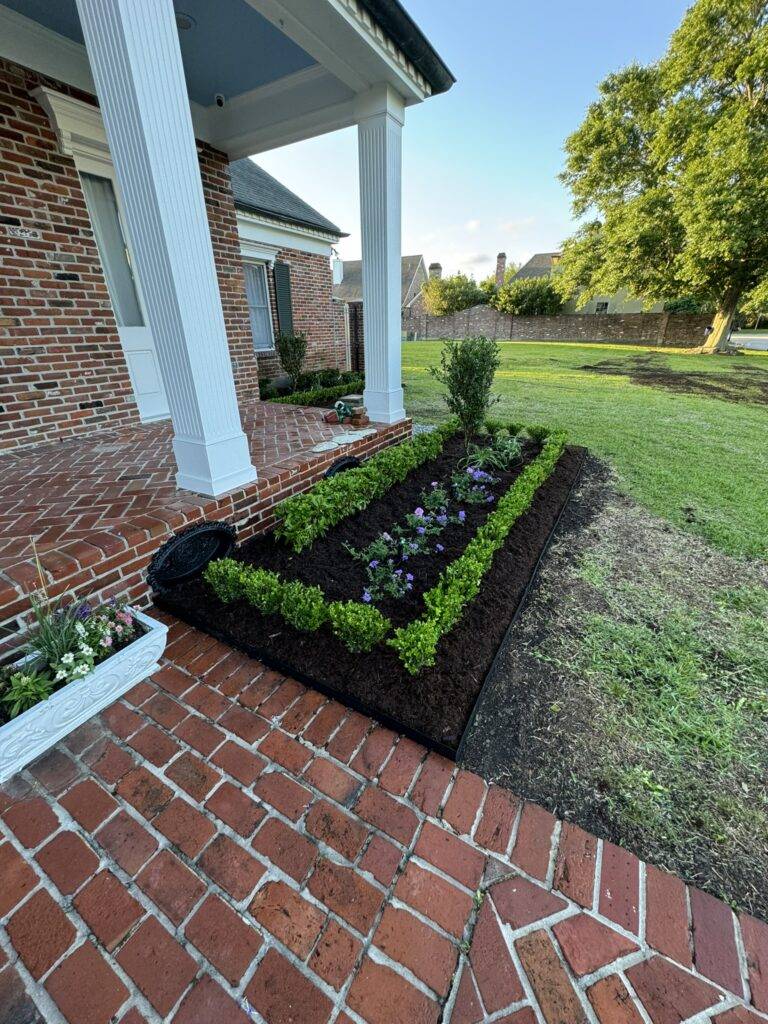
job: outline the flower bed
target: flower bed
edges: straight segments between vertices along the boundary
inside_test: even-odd
[[[578,472],[580,454],[566,447],[564,435],[532,428],[516,439],[517,427],[478,439],[470,467],[452,424],[376,455],[360,468],[326,481],[281,505],[275,534],[252,539],[238,550],[235,558],[210,564],[203,578],[161,594],[160,602],[177,614],[287,673],[305,680],[450,754],[456,751],[489,666],[536,565]],[[505,466],[497,453],[507,447],[512,459]]]
[[[84,603],[59,609],[49,607],[35,604],[37,623],[26,646],[28,654],[12,665],[2,667],[0,678],[0,782],[4,781],[43,753],[64,736],[108,705],[156,669],[166,641],[167,626],[129,607],[114,603],[92,608]]]

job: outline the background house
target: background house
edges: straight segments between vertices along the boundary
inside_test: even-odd
[[[598,295],[592,298],[584,305],[577,308],[577,298],[572,298],[563,303],[562,313],[589,314],[601,313],[622,314],[653,312],[662,312],[664,303],[657,303],[650,307],[645,307],[642,301],[629,296],[626,289],[622,289],[610,295]],[[535,253],[514,275],[513,280],[541,277],[550,277],[557,272],[557,265],[561,256],[560,252]]]
[[[260,377],[268,377],[280,373],[281,369],[274,350],[274,338],[279,333],[305,332],[309,341],[305,369],[312,370],[324,367],[347,368],[348,354],[343,304],[334,298],[331,263],[333,247],[345,233],[251,160],[243,159],[230,164],[233,199],[235,204],[253,339]]]
[[[347,261],[343,263],[343,280],[333,288],[334,299],[344,304],[349,350],[350,369],[362,371],[364,367],[363,279],[362,260]],[[400,281],[401,297],[401,312],[417,305],[421,296],[421,288],[428,275],[423,255],[402,256]]]

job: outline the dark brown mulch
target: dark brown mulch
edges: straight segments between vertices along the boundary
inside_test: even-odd
[[[593,364],[582,365],[579,369],[596,374],[628,376],[633,383],[680,393],[720,399],[740,404],[768,405],[768,371],[752,366],[734,366],[733,372],[726,373],[671,370],[654,354],[633,357],[632,359],[609,359]]]
[[[569,447],[495,557],[480,593],[453,631],[441,641],[436,665],[414,677],[405,672],[394,649],[380,644],[369,654],[353,654],[325,627],[314,633],[299,633],[278,616],[264,616],[243,602],[224,606],[200,578],[167,591],[158,602],[169,611],[288,674],[294,675],[449,754],[456,752],[488,670],[578,474],[583,451]],[[459,454],[458,442],[450,442],[440,457],[419,469],[360,514],[346,520],[306,552],[294,556],[270,537],[256,539],[240,548],[239,556],[306,582],[319,582],[329,598],[360,598],[363,574],[341,545],[349,538],[359,548],[412,511],[424,486],[449,474]],[[418,586],[403,602],[410,610],[406,613],[389,600],[379,606],[399,623],[418,616],[424,608],[417,596],[433,584],[443,565],[434,555],[412,560]],[[457,557],[493,506],[482,509],[466,505],[468,523],[472,508],[473,525],[450,527],[440,536],[448,557]],[[516,468],[496,490],[504,490],[519,472]]]

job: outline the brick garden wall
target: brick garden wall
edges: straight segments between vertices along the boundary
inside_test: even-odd
[[[501,340],[584,341],[677,346],[701,344],[705,338],[705,330],[711,323],[710,315],[656,313],[618,314],[562,314],[555,316],[519,317],[501,313],[487,305],[479,305],[450,316],[435,317],[409,310],[404,311],[402,325],[407,337],[463,339],[475,335],[482,335]]]
[[[136,405],[74,160],[60,154],[47,115],[28,93],[42,83],[89,102],[90,97],[7,61],[0,60],[0,339],[3,367],[0,407],[0,448],[5,449],[137,421]]]
[[[304,371],[329,368],[347,369],[347,355],[343,313],[338,307],[342,305],[333,299],[332,270],[327,256],[290,248],[278,251],[275,259],[290,266],[290,275],[294,331],[306,333],[309,343]],[[263,377],[280,376],[283,371],[275,353],[258,353],[259,374]],[[274,335],[279,332],[273,273],[269,271],[268,276]]]

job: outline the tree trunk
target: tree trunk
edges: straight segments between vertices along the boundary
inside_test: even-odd
[[[705,342],[698,351],[702,354],[709,354],[726,352],[731,328],[738,304],[738,296],[724,301],[713,317],[712,329]]]

